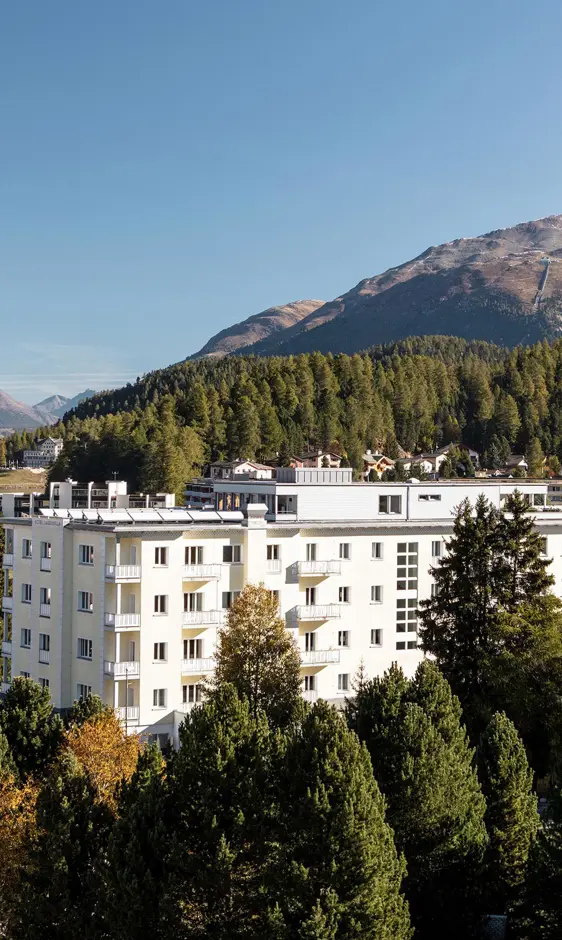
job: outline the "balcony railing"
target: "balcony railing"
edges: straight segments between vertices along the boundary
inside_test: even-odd
[[[302,690],[302,696],[305,701],[312,703],[316,702],[318,698],[318,694],[316,690]]]
[[[189,564],[184,566],[183,571],[183,580],[218,580],[221,576],[221,564]]]
[[[40,649],[38,653],[38,659],[39,663],[46,664],[50,663],[50,650],[44,650]]]
[[[52,568],[52,559],[47,557],[40,557],[40,571],[50,572]]]
[[[139,613],[124,613],[118,614],[110,612],[105,612],[104,622],[106,627],[111,627],[116,629],[121,628],[135,628],[140,627],[141,618]]]
[[[336,649],[323,650],[301,651],[301,665],[325,665],[340,662],[340,651]]]
[[[339,605],[333,604],[328,605],[303,605],[297,606],[289,612],[291,619],[300,621],[307,620],[313,621],[316,620],[323,621],[321,620],[338,619],[341,615]]]
[[[300,577],[313,576],[321,576],[336,575],[341,573],[341,562],[338,560],[310,560],[308,561],[301,561],[297,563],[298,573]]]
[[[13,553],[4,553],[3,556],[3,566],[4,568],[13,567],[14,556]]]
[[[225,610],[206,610],[204,611],[184,611],[182,617],[183,624],[188,626],[192,625],[217,624],[218,625],[223,623],[225,619]]]
[[[139,723],[140,711],[139,706],[124,706],[122,707],[117,707],[115,710],[119,719],[124,722]]]
[[[196,707],[202,704],[202,700],[197,702],[184,702],[180,703],[178,707],[175,710],[181,713],[186,714]]]
[[[50,618],[51,614],[51,607],[50,603],[40,603],[39,608],[39,617]]]
[[[131,661],[124,661],[118,662],[108,661],[104,661],[104,673],[115,678],[115,679],[126,678],[131,679],[138,678],[140,674],[140,666],[139,662]]]
[[[141,576],[141,569],[140,565],[105,565],[105,576],[107,580],[115,581],[120,580],[139,580]]]
[[[184,659],[182,662],[182,674],[202,674],[212,672],[215,667],[215,658],[194,658],[192,659]]]
[[[2,640],[2,655],[10,656],[12,653],[12,640]]]
[[[2,601],[2,606],[3,610],[8,611],[12,611],[13,607],[13,597],[9,596],[3,596]]]
[[[268,559],[266,562],[266,569],[268,573],[281,573],[282,569],[281,559]]]

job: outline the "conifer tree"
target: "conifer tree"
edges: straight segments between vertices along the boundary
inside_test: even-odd
[[[54,714],[48,689],[43,689],[31,679],[14,678],[0,708],[0,727],[7,741],[19,775],[24,779],[29,776],[42,777],[57,754],[63,738],[63,725],[59,716]]]
[[[523,899],[510,919],[513,924],[513,932],[515,937],[522,940],[559,940],[562,921],[562,895],[561,884],[562,862],[562,791],[558,788],[550,793],[547,810],[530,851]]]
[[[100,696],[90,694],[85,698],[81,698],[75,702],[65,717],[65,724],[67,728],[80,727],[92,718],[108,713],[113,713],[112,709],[104,703]]]
[[[505,501],[498,531],[499,540],[497,561],[501,560],[501,571],[498,571],[498,602],[505,611],[515,612],[521,603],[532,602],[537,598],[545,595],[555,582],[554,577],[547,571],[552,561],[543,553],[543,539],[535,524],[528,505],[520,491],[516,490]]]
[[[528,856],[539,825],[536,797],[532,789],[532,771],[528,764],[524,746],[513,724],[504,713],[495,713],[480,741],[478,752],[479,775],[487,806],[485,819],[489,840],[486,857],[485,874],[485,892],[488,913],[504,914],[518,900],[526,875]]]

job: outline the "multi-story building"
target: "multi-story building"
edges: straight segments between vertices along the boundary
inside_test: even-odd
[[[215,483],[216,509],[42,509],[37,517],[5,519],[3,671],[3,689],[13,676],[28,675],[49,687],[55,707],[64,708],[92,690],[114,706],[131,731],[174,737],[184,713],[202,698],[202,681],[213,672],[216,637],[235,596],[248,583],[263,583],[278,599],[280,613],[300,648],[303,696],[342,702],[352,689],[353,676],[362,662],[369,675],[380,674],[396,660],[410,676],[422,658],[417,639],[418,601],[431,595],[433,580],[430,568],[439,561],[452,530],[454,508],[466,497],[474,501],[482,491],[496,507],[519,485],[534,512],[552,562],[557,591],[562,594],[562,514],[549,506],[549,483],[520,481],[467,481],[397,484],[351,483],[351,470],[280,469],[275,480],[226,480]]]
[[[55,439],[50,437],[37,442],[38,446],[35,450],[25,450],[23,456],[23,466],[27,468],[45,468],[52,464],[63,450],[64,443],[62,439]]]

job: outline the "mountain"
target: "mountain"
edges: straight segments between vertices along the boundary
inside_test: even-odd
[[[29,406],[14,399],[6,393],[0,390],[0,428],[11,428],[19,430],[36,428],[45,422],[33,406]]]
[[[296,323],[237,350],[242,354],[285,355],[315,350],[350,353],[377,344],[392,342],[413,335],[448,334],[470,339],[478,338],[502,345],[530,344],[544,337],[557,337],[562,331],[562,214],[493,231],[477,237],[460,239],[429,248],[413,260],[362,281],[346,293],[318,307]]]
[[[58,395],[54,395],[47,398],[33,406],[34,410],[44,417],[45,423],[54,423],[57,419],[60,412],[61,416],[68,409],[67,405],[70,400],[64,396]]]
[[[188,358],[193,359],[209,357],[218,358],[232,353],[243,347],[262,341],[277,337],[281,333],[294,326],[324,305],[324,301],[314,300],[300,300],[285,305],[271,307],[219,332],[214,336],[196,353]]]

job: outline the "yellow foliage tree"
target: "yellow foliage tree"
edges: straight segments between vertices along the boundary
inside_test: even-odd
[[[36,826],[35,808],[39,787],[30,781],[19,787],[13,774],[4,774],[0,780],[0,844],[2,848],[0,852],[0,934],[4,936],[9,935],[11,923],[14,916],[14,905],[20,893],[20,879],[26,863],[28,847]]]
[[[105,712],[90,719],[81,726],[72,728],[67,733],[67,746],[73,753],[81,766],[90,776],[95,786],[98,799],[114,809],[116,805],[116,789],[123,779],[128,781],[136,769],[138,757],[142,748],[139,738],[135,735],[127,735],[116,716],[111,712]]]

